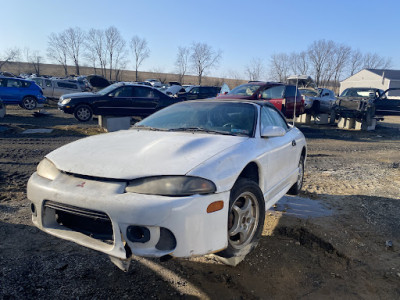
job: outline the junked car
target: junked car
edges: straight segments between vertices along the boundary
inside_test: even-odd
[[[43,94],[43,92],[41,88],[33,82],[28,80],[18,78],[10,77],[4,77],[0,76],[0,97],[5,105],[18,105],[23,108],[28,110],[32,110],[38,107],[43,107],[46,102],[46,98]]]
[[[140,116],[145,117],[167,106],[177,102],[179,99],[170,97],[154,88],[146,85],[124,82],[120,82],[111,85],[97,92],[74,93],[61,96],[58,103],[58,108],[68,114],[73,114],[78,121],[85,122],[91,120],[93,115],[122,116]]]
[[[400,88],[390,88],[384,91],[376,88],[358,88],[354,87],[354,88],[345,89],[338,98],[335,104],[334,110],[337,117],[355,118],[361,120],[366,120],[370,121],[373,117],[377,116],[381,117],[389,115],[400,115],[400,99],[396,98],[389,98],[388,93],[396,93],[399,95]]]
[[[84,85],[83,87],[78,81],[74,80],[52,79],[39,77],[35,77],[30,79],[42,88],[44,94],[47,98],[56,99],[65,94],[68,94],[87,91]]]
[[[305,110],[304,107],[304,100],[301,94],[298,90],[295,85],[291,85],[274,82],[251,81],[251,82],[237,86],[226,94],[216,96],[219,99],[243,99],[267,101],[274,105],[279,110],[283,113],[284,116],[291,118],[294,116],[294,111],[296,111],[296,116],[303,114]]]
[[[304,97],[305,109],[306,112],[315,114],[324,113],[329,113],[333,107],[335,103],[336,99],[335,95],[333,91],[325,88],[319,88],[315,90],[308,88],[300,88],[299,90]]]
[[[123,270],[127,270],[132,255],[148,257],[191,257],[214,253],[226,263],[236,265],[256,246],[263,228],[265,211],[287,193],[297,194],[302,186],[307,144],[302,133],[295,127],[288,124],[280,112],[269,103],[245,100],[225,100],[211,99],[182,102],[170,106],[144,119],[129,130],[94,136],[79,140],[59,148],[45,156],[28,182],[27,195],[31,202],[32,220],[38,228],[48,233],[109,255],[112,261]]]

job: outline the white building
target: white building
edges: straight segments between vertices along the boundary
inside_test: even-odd
[[[367,87],[376,88],[380,89],[385,90],[389,88],[400,88],[400,70],[378,69],[364,69],[340,82],[340,94],[345,88],[356,87]],[[388,96],[400,97],[400,91],[393,91],[389,92]]]

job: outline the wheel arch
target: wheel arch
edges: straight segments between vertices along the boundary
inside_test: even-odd
[[[239,175],[235,182],[236,183],[239,179],[244,178],[248,179],[255,182],[259,187],[260,185],[260,170],[258,165],[256,162],[252,161],[253,162],[249,162],[243,169]]]

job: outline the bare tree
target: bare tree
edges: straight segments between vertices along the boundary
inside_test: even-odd
[[[331,59],[332,63],[333,75],[333,82],[338,83],[344,72],[351,58],[351,49],[350,47],[343,44],[340,44],[335,46],[334,52]]]
[[[85,33],[78,27],[74,27],[76,28],[69,28],[63,32],[61,33],[64,37],[66,44],[67,55],[73,62],[75,66],[75,71],[78,76],[80,73],[79,62],[81,51],[81,49],[85,40]]]
[[[193,68],[195,72],[198,77],[198,84],[201,85],[203,75],[204,75],[207,70],[217,67],[222,55],[221,51],[215,52],[212,47],[207,44],[198,42],[199,43],[193,43],[191,47],[191,54],[190,58]]]
[[[48,41],[47,56],[52,60],[62,65],[64,69],[65,76],[69,75],[68,74],[67,64],[68,52],[67,48],[68,48],[66,40],[64,35],[62,34],[51,33],[49,37],[48,36]]]
[[[264,75],[264,71],[263,62],[261,58],[253,58],[250,62],[245,68],[245,72],[251,82],[252,81],[260,80],[263,75]]]
[[[289,61],[289,57],[287,54],[283,53],[278,53],[280,54],[273,54],[270,61],[270,71],[273,78],[278,81],[283,82],[285,81],[289,74],[290,66]]]
[[[29,62],[33,67],[35,73],[39,76],[40,74],[40,69],[43,59],[43,58],[38,50],[35,50],[29,57]]]
[[[289,60],[289,69],[292,74],[308,74],[309,68],[309,61],[308,56],[306,51],[301,51],[303,52],[297,53],[294,52],[290,54],[288,58]]]
[[[20,49],[16,48],[8,48],[10,49],[6,49],[2,55],[0,55],[0,70],[6,64],[15,60],[19,58],[20,54]]]
[[[363,68],[370,69],[386,69],[391,67],[392,63],[391,59],[389,58],[387,59],[378,55],[377,53],[365,53],[363,57]]]
[[[96,74],[96,66],[98,61],[100,68],[102,76],[106,77],[107,59],[106,41],[105,34],[103,30],[95,29],[91,28],[86,37],[85,47],[86,51],[85,56],[91,63],[94,69],[94,73]]]
[[[190,49],[187,47],[178,47],[178,51],[177,58],[175,63],[176,69],[178,73],[178,81],[183,84],[184,82],[184,77],[186,74],[188,70],[189,59],[190,55]]]
[[[137,36],[134,36],[131,40],[130,46],[134,56],[135,62],[135,71],[136,79],[134,80],[138,81],[138,70],[144,59],[148,58],[150,54],[150,51],[147,45],[147,41],[143,37],[143,39]]]
[[[112,78],[112,74],[113,68],[118,67],[117,65],[116,67],[117,60],[120,60],[121,51],[124,52],[125,50],[126,44],[117,28],[113,26],[112,26],[105,30],[105,32],[106,48],[108,60],[109,69],[110,71],[109,77],[110,81]]]
[[[358,72],[362,69],[363,65],[363,56],[360,50],[357,49],[352,51],[350,56],[349,67],[349,72],[350,76],[351,76]]]
[[[323,77],[326,76],[329,71],[329,60],[332,54],[332,50],[334,47],[334,41],[318,40],[320,41],[315,41],[309,46],[308,51],[308,55],[310,60],[311,68],[313,71],[316,84],[319,86],[322,81]]]

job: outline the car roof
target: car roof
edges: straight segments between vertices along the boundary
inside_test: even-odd
[[[32,81],[25,79],[16,77],[12,77],[4,76],[0,75],[0,78],[11,79],[13,79],[27,82],[31,83]]]

